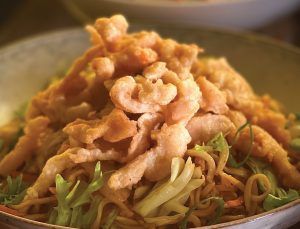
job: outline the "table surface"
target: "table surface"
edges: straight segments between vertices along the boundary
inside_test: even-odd
[[[60,0],[29,0],[25,1],[21,0],[1,0],[0,5],[0,47],[22,38],[48,31],[69,27],[80,26],[80,24],[76,18],[72,17],[59,1]],[[290,15],[288,15],[270,24],[255,30],[254,32],[270,36],[277,39],[285,41],[297,46],[300,46],[300,8],[299,10]],[[292,227],[289,229],[295,229],[300,228],[300,222]],[[0,228],[15,228],[13,227],[9,227],[0,223]]]

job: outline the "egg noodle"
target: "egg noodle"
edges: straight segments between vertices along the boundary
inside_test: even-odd
[[[0,191],[0,211],[34,220],[57,225],[80,228],[183,228],[198,227],[236,220],[274,209],[299,198],[300,180],[300,117],[296,114],[285,115],[280,104],[267,95],[257,96],[245,79],[230,66],[224,58],[203,58],[201,48],[195,44],[184,44],[160,37],[156,32],[143,31],[135,33],[127,33],[128,23],[122,15],[116,15],[110,18],[101,18],[86,27],[91,36],[91,47],[77,59],[64,77],[55,77],[47,87],[32,98],[28,105],[19,109],[11,122],[0,128],[0,173],[2,180]]]

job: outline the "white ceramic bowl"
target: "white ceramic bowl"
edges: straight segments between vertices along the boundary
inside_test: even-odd
[[[122,13],[137,21],[146,20],[154,22],[190,25],[198,26],[201,25],[216,26],[214,27],[252,28],[261,26],[271,21],[296,9],[300,2],[299,0],[212,0],[208,1],[194,0],[184,0],[180,1],[172,0],[83,0],[64,0],[69,9],[74,13],[78,15],[80,11],[89,16],[96,17],[100,15],[109,15],[113,13]]]
[[[224,55],[251,83],[259,93],[268,92],[282,102],[290,111],[300,111],[300,96],[299,88],[300,82],[300,50],[295,48],[262,38],[251,35],[207,29],[189,29],[174,27],[156,27],[163,36],[173,37],[186,42],[196,42],[203,46],[209,54],[216,56]],[[80,29],[74,29],[48,34],[11,45],[0,50],[0,122],[6,122],[21,103],[27,100],[45,85],[49,78],[57,74],[62,75],[74,58],[80,55],[88,46],[88,36]],[[296,200],[284,206],[262,214],[239,220],[212,226],[208,228],[231,228],[238,229],[267,228],[274,228],[278,229],[285,228],[300,221],[300,200]],[[5,213],[0,212],[0,228],[20,228],[24,229],[63,228],[22,218]],[[134,28],[138,30],[142,28],[147,29],[154,27],[142,25]],[[8,224],[3,227],[3,223]]]

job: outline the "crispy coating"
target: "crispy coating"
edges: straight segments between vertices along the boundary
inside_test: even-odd
[[[180,44],[175,41],[171,39],[161,39],[157,44],[155,48],[159,56],[160,60],[161,60],[167,63],[167,67],[171,70],[178,74],[179,78],[181,79],[185,79],[189,77],[191,67],[196,60],[197,62],[197,58],[199,51],[203,51],[197,45],[191,44],[190,45],[184,44]]]
[[[157,145],[149,150],[143,154],[139,156],[120,169],[111,176],[108,182],[109,187],[115,190],[122,189],[120,188],[130,187],[135,184],[141,179],[144,174],[149,181],[156,181],[162,179],[170,174],[170,168],[171,162],[173,157],[183,157],[183,156],[187,149],[187,145],[191,140],[190,136],[184,125],[180,124],[168,125],[164,124],[161,129],[161,130],[153,132],[152,139],[157,141]]]
[[[47,193],[48,189],[55,181],[56,174],[61,174],[65,169],[69,169],[73,167],[79,163],[92,162],[102,160],[112,160],[120,156],[117,152],[102,152],[101,150],[97,149],[90,150],[78,147],[67,149],[67,150],[60,154],[54,156],[49,159],[46,163],[41,173],[38,178],[35,182],[27,191],[24,201],[37,198],[42,197]]]
[[[174,99],[177,94],[177,87],[170,83],[166,84],[165,85],[161,79],[159,79],[154,83],[144,78],[140,78],[143,79],[139,81],[138,90],[138,98],[142,103],[151,104],[167,105],[168,104]]]
[[[255,125],[251,128],[253,129],[254,138],[252,155],[263,159],[271,164],[277,174],[280,178],[280,182],[287,187],[299,189],[300,187],[300,173],[295,166],[294,166],[289,162],[288,157],[287,150],[286,152],[271,135],[260,127]],[[250,137],[248,129],[245,129],[240,135],[240,136],[234,147],[241,152],[246,153],[248,152],[250,141]]]
[[[229,65],[225,58],[216,59],[209,58],[199,60],[193,67],[193,72],[194,76],[204,75],[211,82],[217,86],[220,90],[226,94],[227,103],[236,110],[240,111],[253,123],[260,126],[265,129],[277,140],[282,143],[287,147],[289,142],[291,139],[289,132],[285,129],[285,127],[287,121],[285,116],[272,108],[269,103],[274,104],[274,100],[273,102],[264,97],[260,98],[255,94],[250,86],[244,78]],[[274,106],[278,108],[278,105]]]
[[[241,127],[243,125],[247,122],[247,120],[245,116],[242,112],[234,110],[229,110],[226,115],[231,121],[235,126],[237,128]]]
[[[96,76],[100,79],[98,80],[104,81],[112,77],[114,73],[115,69],[114,63],[113,62],[110,58],[106,57],[100,57],[92,60],[91,64],[96,74]]]
[[[161,181],[170,175],[171,164],[173,157],[184,157],[188,147],[208,142],[217,134],[222,132],[231,144],[238,127],[249,121],[253,124],[254,142],[252,156],[261,158],[272,165],[283,185],[288,188],[300,188],[300,174],[296,167],[296,161],[289,162],[286,149],[291,138],[285,126],[287,120],[278,103],[267,96],[260,97],[255,94],[246,80],[228,64],[224,58],[216,59],[197,59],[201,48],[193,44],[182,44],[170,39],[164,39],[154,32],[143,31],[129,34],[127,21],[123,16],[117,15],[110,18],[97,19],[93,26],[86,27],[91,36],[92,46],[79,58],[74,63],[66,76],[35,96],[31,102],[26,116],[25,135],[20,138],[16,146],[0,163],[0,175],[7,175],[14,170],[22,168],[19,172],[40,172],[38,179],[27,191],[24,201],[47,196],[49,189],[55,182],[56,175],[70,173],[81,170],[91,175],[96,161],[101,161],[102,172],[107,172],[104,177],[104,185],[95,195],[101,194],[107,201],[116,204],[121,210],[121,215],[130,217],[134,214],[128,204],[131,200],[132,188],[153,182]],[[249,147],[249,129],[245,129],[234,146],[238,154],[247,154]],[[213,186],[206,186],[204,198],[219,190]],[[207,164],[199,158],[194,160],[206,174]],[[222,179],[215,179],[216,187],[221,187],[225,183]],[[21,167],[26,160],[30,160],[30,166]],[[34,214],[28,208],[24,208],[23,211]],[[4,138],[6,147],[10,138]],[[212,160],[218,161],[214,154]],[[195,191],[195,200],[199,193]],[[231,185],[224,188],[235,188]]]
[[[115,108],[112,112],[101,119],[85,120],[79,119],[69,124],[62,130],[66,133],[71,137],[76,140],[83,143],[89,144],[93,143],[97,139],[103,137],[104,140],[111,142],[116,142],[133,136],[137,133],[136,122],[130,120],[123,111]]]
[[[120,15],[116,15],[110,18],[101,18],[97,19],[94,26],[95,28],[98,32],[103,40],[108,46],[109,47],[113,48],[113,45],[119,41],[126,33],[128,28],[128,24],[124,16]]]
[[[39,141],[40,135],[47,129],[49,122],[49,118],[42,116],[36,118],[29,121],[25,127],[24,132],[25,132],[24,136],[20,137],[20,138],[14,149],[8,154],[0,161],[0,175],[4,176],[8,175],[13,171],[19,168],[25,161],[30,159],[39,146]]]
[[[234,125],[233,124],[226,116],[222,115],[217,115],[209,113],[206,114],[197,116],[196,116],[192,118],[189,122],[186,127],[190,134],[192,139],[192,144],[199,144],[206,143],[211,139],[217,134],[221,132],[225,135],[235,129]]]
[[[132,113],[137,113],[156,112],[161,110],[163,108],[158,104],[154,104],[144,103],[140,101],[141,100],[135,98],[135,94],[137,94],[138,90],[138,86],[133,77],[129,76],[126,76],[121,78],[117,80],[113,86],[110,91],[110,96],[112,101],[116,107],[125,111]]]
[[[163,77],[163,81],[167,83],[173,83],[177,88],[178,94],[176,98],[172,103],[168,104],[164,111],[166,123],[170,124],[181,123],[186,124],[195,114],[199,110],[202,99],[202,95],[199,88],[194,80],[191,76],[184,80],[180,80],[178,76],[174,72],[168,71]]]
[[[239,99],[251,99],[255,98],[254,92],[250,86],[245,79],[230,66],[225,58],[216,59],[212,58],[205,59],[200,59],[194,66],[192,71],[195,77],[201,76],[205,76],[208,80],[214,84],[222,91],[226,93],[226,97],[228,104],[233,105]]]
[[[206,112],[212,112],[216,114],[223,114],[227,113],[229,109],[226,103],[226,98],[224,94],[212,83],[208,81],[205,77],[198,77],[196,82],[199,86],[202,93],[202,98],[201,109]]]
[[[143,70],[143,74],[145,78],[150,80],[155,81],[161,78],[168,70],[166,67],[166,63],[164,62],[156,62],[151,65],[147,67]]]
[[[137,134],[132,138],[130,145],[128,149],[128,154],[125,160],[130,161],[139,155],[142,154],[149,148],[151,139],[151,131],[156,129],[157,128],[159,124],[163,122],[163,117],[161,114],[157,113],[144,113],[144,114],[140,116],[138,120],[137,119],[138,130]]]

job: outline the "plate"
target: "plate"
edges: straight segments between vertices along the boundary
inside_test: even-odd
[[[187,43],[194,42],[205,48],[206,52],[210,55],[227,57],[230,63],[244,75],[258,93],[262,94],[267,92],[279,100],[290,111],[300,111],[300,93],[299,89],[300,81],[300,49],[262,37],[258,37],[251,34],[240,33],[204,28],[199,29],[192,28],[168,27],[148,25],[135,25],[131,30],[150,29],[158,30],[164,37],[172,37]],[[19,106],[30,99],[34,94],[45,86],[50,77],[57,75],[63,75],[67,68],[75,58],[81,54],[89,45],[87,33],[80,29],[71,29],[47,34],[19,42],[6,47],[0,50],[0,120],[2,124],[9,120]],[[269,212],[248,218],[218,225],[212,227],[244,228],[286,228],[300,220],[300,199],[282,207]],[[0,212],[0,222],[19,228],[55,228],[54,226],[36,222]]]
[[[207,1],[195,0],[113,0],[64,0],[64,2],[72,13],[81,18],[83,13],[89,16],[96,17],[100,15],[109,15],[113,13],[121,13],[137,21],[146,20],[153,22],[175,24],[200,26],[202,25],[227,28],[253,28],[262,26],[296,9],[300,2],[299,0],[209,0]]]

